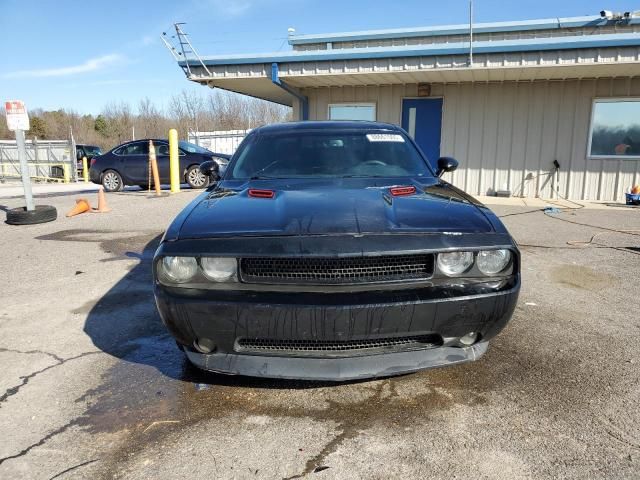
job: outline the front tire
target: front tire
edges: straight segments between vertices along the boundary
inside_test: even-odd
[[[108,170],[103,173],[102,178],[102,184],[104,188],[105,192],[117,192],[123,190],[124,184],[122,178],[120,174],[114,170]]]
[[[194,189],[202,189],[208,187],[209,183],[209,178],[200,172],[199,165],[193,165],[189,167],[186,173],[186,180],[190,187]]]

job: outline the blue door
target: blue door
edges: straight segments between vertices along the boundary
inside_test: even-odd
[[[402,126],[416,142],[426,155],[432,165],[435,167],[440,156],[443,98],[422,98],[420,99],[404,99],[402,109]]]

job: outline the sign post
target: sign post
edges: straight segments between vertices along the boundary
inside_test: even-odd
[[[25,144],[25,131],[30,129],[28,114],[25,106],[22,101],[6,101],[5,106],[8,130],[15,132],[22,180],[26,204],[26,210],[31,211],[35,210],[32,192],[28,165],[27,160]]]

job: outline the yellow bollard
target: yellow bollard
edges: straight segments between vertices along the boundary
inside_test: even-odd
[[[83,178],[84,182],[85,183],[89,183],[89,177],[88,164],[86,156],[85,155],[82,159]]]
[[[169,145],[170,167],[170,189],[171,193],[175,193],[180,192],[180,167],[179,162],[178,139],[177,129],[169,129]]]
[[[69,165],[67,164],[63,164],[63,171],[64,183],[70,183],[70,176]]]

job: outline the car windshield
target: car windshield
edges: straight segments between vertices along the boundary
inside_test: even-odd
[[[260,134],[245,141],[237,152],[230,178],[295,178],[330,177],[382,177],[433,176],[429,167],[414,145],[401,132],[377,131],[308,131],[283,134]]]
[[[94,156],[102,155],[100,154],[102,153],[100,148],[96,146],[85,146],[83,147],[86,153],[86,154]]]
[[[204,148],[192,143],[184,141],[180,141],[179,144],[179,148],[186,152],[190,153],[207,154],[212,154],[212,152]]]

